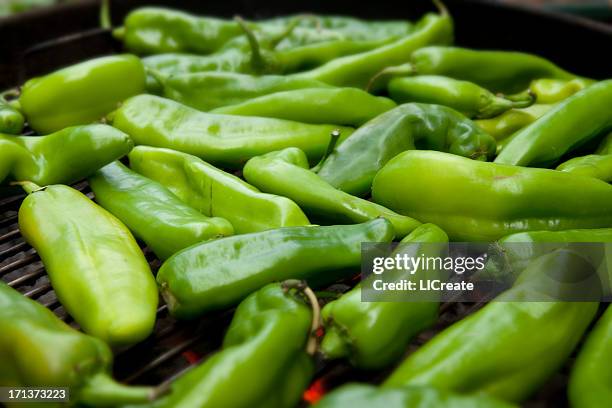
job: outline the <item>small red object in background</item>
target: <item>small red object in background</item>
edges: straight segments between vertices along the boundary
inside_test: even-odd
[[[186,359],[189,364],[193,365],[199,362],[200,360],[200,356],[196,353],[192,351],[188,350],[184,351],[181,355]]]
[[[313,382],[309,388],[304,392],[303,396],[303,400],[311,404],[314,404],[320,400],[324,395],[326,391],[322,377]]]

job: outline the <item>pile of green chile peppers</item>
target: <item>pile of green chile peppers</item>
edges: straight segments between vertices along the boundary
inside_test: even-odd
[[[612,359],[612,307],[607,306],[606,310],[599,320],[594,328],[587,338],[579,353],[571,373],[568,390],[570,405],[575,408],[597,408],[610,401],[612,397],[612,375],[609,368],[609,363]]]
[[[112,353],[108,345],[100,340],[73,329],[62,321],[49,310],[38,303],[24,296],[4,283],[0,281],[0,384],[5,387],[65,387],[69,389],[70,401],[96,407],[112,407],[124,404],[146,402],[156,397],[156,391],[149,387],[125,386],[114,381],[111,377]],[[25,406],[21,403],[13,406]]]
[[[214,114],[201,112],[167,99],[149,95],[141,95],[129,99],[112,114],[112,125],[129,134],[136,144],[173,149],[197,156],[209,162],[236,168],[252,157],[289,147],[297,147],[303,150],[311,161],[315,162],[321,158],[330,142],[332,130],[340,129],[343,138],[352,134],[352,128],[323,125],[315,125],[278,119]]]
[[[133,143],[128,135],[110,126],[104,125],[85,125],[65,128],[52,134],[40,137],[4,135],[0,134],[0,183],[6,179],[21,181],[31,181],[41,185],[75,182],[94,173],[99,168],[125,155],[132,149]]]
[[[417,334],[433,325],[437,320],[439,303],[434,301],[412,302],[394,301],[388,298],[378,302],[362,302],[361,284],[352,289],[352,290],[326,305],[321,312],[325,328],[325,334],[320,349],[326,359],[347,358],[356,368],[372,370],[383,368],[399,360],[405,352],[408,343]],[[448,242],[446,233],[433,224],[424,224],[416,229],[402,240],[394,255],[401,254],[403,250],[413,256],[438,257]],[[398,279],[412,279],[416,275],[403,274]],[[435,271],[427,270],[428,279],[433,279]],[[402,248],[402,244],[407,244],[407,248]],[[417,275],[423,271],[415,271]]]
[[[18,135],[23,131],[25,120],[23,115],[17,107],[19,102],[10,102],[5,99],[3,94],[0,94],[0,134]]]
[[[234,175],[225,172],[193,156],[173,150],[138,146],[129,153],[130,166],[133,170],[163,185],[186,204],[208,217],[220,217],[229,221],[237,234],[256,232],[284,227],[310,225],[309,220],[296,203],[286,197],[263,193]]]
[[[314,408],[430,408],[519,408],[515,405],[507,402],[494,399],[484,395],[462,395],[430,387],[411,386],[401,387],[389,387],[381,388],[370,385],[353,383],[341,386],[330,393],[317,403]]]
[[[513,402],[521,402],[539,388],[566,360],[597,313],[598,302],[559,302],[552,294],[549,301],[533,301],[534,295],[543,299],[556,288],[538,284],[547,271],[554,270],[562,274],[575,274],[577,266],[586,270],[593,267],[576,253],[564,250],[557,250],[534,260],[522,273],[513,287],[475,313],[459,321],[440,333],[406,359],[383,384],[384,388],[417,385],[424,385],[461,393],[478,393]]]
[[[135,235],[146,243],[160,260],[164,260],[179,251],[194,244],[216,238],[233,235],[233,227],[226,219],[218,217],[208,217],[186,204],[165,187],[154,181],[132,171],[119,162],[114,162],[104,167],[88,180],[95,195],[96,202],[115,216],[127,226]]]
[[[401,214],[416,218],[422,222],[431,222],[441,227],[452,241],[494,241],[510,233],[527,231],[548,230],[554,231],[581,228],[597,228],[612,227],[612,186],[600,180],[547,169],[529,168],[476,161],[449,154],[431,151],[406,151],[393,159],[375,176],[372,187],[372,196],[374,201]]]
[[[140,59],[132,55],[117,55],[93,59],[64,68],[47,75],[27,81],[21,90],[19,101],[20,108],[32,129],[39,133],[51,133],[69,126],[84,125],[101,119],[126,98],[145,92],[145,70]]]
[[[497,116],[513,108],[525,108],[533,103],[533,97],[528,95],[512,100],[496,95],[484,88],[471,82],[459,80],[447,77],[430,75],[394,78],[389,81],[387,89],[391,99],[398,103],[415,102],[444,105],[454,109],[471,118],[489,118]]]
[[[412,103],[401,105],[373,119],[361,127],[335,148],[333,152],[322,162],[317,171],[318,175],[334,187],[353,195],[364,195],[368,193],[375,175],[391,159],[406,150],[421,149],[428,149],[444,151],[478,160],[486,160],[495,154],[496,144],[494,139],[457,111],[444,106]]]
[[[289,198],[298,204],[313,219],[321,219],[335,224],[354,223],[360,223],[380,217],[384,217],[392,223],[396,236],[403,237],[419,226],[420,222],[408,217],[397,214],[381,206],[366,200],[353,196],[334,188],[309,169],[307,158],[303,152],[297,148],[288,148],[281,151],[270,153],[250,159],[243,169],[243,176],[250,183],[262,191]]]
[[[24,200],[19,210],[19,228],[26,241],[35,248],[42,260],[59,301],[85,332],[99,338],[112,345],[125,345],[139,342],[149,336],[155,323],[158,295],[154,277],[140,248],[129,231],[119,220],[78,191],[63,185],[40,187],[25,181],[22,186],[29,194]]]
[[[557,161],[564,154],[612,128],[612,115],[606,107],[612,105],[612,79],[596,83],[571,96],[559,103],[541,118],[529,126],[518,132],[495,159],[496,163],[524,166],[545,167]]]
[[[208,111],[225,106],[239,104],[258,97],[280,92],[312,88],[332,88],[332,86],[316,80],[304,79],[279,75],[263,75],[259,76],[227,72],[200,72],[202,73],[180,74],[170,75],[160,79],[162,89],[161,96],[174,100],[183,104],[202,111]]]
[[[157,276],[158,285],[172,315],[183,319],[196,317],[206,312],[233,306],[254,291],[272,282],[290,278],[305,279],[312,287],[331,283],[352,273],[360,264],[361,242],[391,242],[395,236],[391,223],[382,217],[362,224],[350,225],[290,227],[255,233],[234,236],[199,244],[186,249],[169,258],[161,267]]]
[[[147,406],[158,408],[241,408],[260,407],[291,408],[296,406],[314,374],[314,361],[307,349],[310,342],[314,310],[319,306],[309,306],[301,296],[284,284],[274,283],[265,286],[250,295],[240,303],[224,338],[221,350],[211,356],[172,383],[168,395]]]
[[[352,126],[358,126],[397,106],[392,100],[384,97],[378,97],[356,88],[312,88],[279,92],[252,99],[239,104],[222,107],[213,110],[212,113],[248,116],[254,116],[275,118],[315,124],[332,124]]]

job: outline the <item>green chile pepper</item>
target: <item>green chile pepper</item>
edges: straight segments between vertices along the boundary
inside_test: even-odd
[[[403,104],[375,118],[360,128],[335,149],[322,163],[318,170],[319,176],[338,189],[354,195],[364,195],[369,191],[375,175],[389,160],[404,151],[419,148],[445,151],[478,160],[486,160],[495,154],[495,140],[485,133],[467,118],[450,108],[438,105],[416,104]]]
[[[509,164],[520,166],[545,166],[556,161],[565,153],[612,128],[612,116],[606,107],[612,105],[612,80],[606,80],[590,86],[559,103],[539,120],[520,131],[502,151],[495,161],[496,163]]]
[[[289,91],[308,88],[331,88],[331,86],[320,81],[277,75],[267,75],[257,76],[226,72],[202,72],[200,73],[171,75],[162,79],[162,96],[202,111],[207,111],[224,106],[239,104],[258,97],[278,92]]]
[[[453,241],[492,241],[514,232],[541,230],[563,230],[579,228],[595,228],[612,227],[612,186],[600,180],[578,176],[548,169],[528,168],[475,161],[449,154],[431,151],[407,151],[394,158],[377,174],[372,187],[372,194],[374,201],[401,214],[411,216],[423,222],[431,222],[441,227]]]
[[[539,79],[532,81],[529,88],[528,92],[534,95],[538,104],[553,104],[562,101],[579,91],[596,82],[593,80],[582,78],[578,78],[571,80],[547,79]]]
[[[390,388],[392,387],[380,388],[371,385],[359,384],[348,384],[335,389],[316,404],[314,408],[344,408],[348,407],[357,408],[466,408],[519,408],[512,404],[481,395],[474,395],[466,396],[428,387],[418,387],[414,386]]]
[[[237,167],[252,157],[288,147],[298,147],[305,151],[310,160],[315,161],[322,157],[331,139],[331,133],[337,126],[307,124],[279,119],[223,115],[200,112],[170,100],[150,95],[141,95],[129,99],[114,113],[112,121],[113,126],[128,133],[137,145],[146,145],[173,149],[194,155],[212,163],[233,167]],[[345,127],[340,129],[343,136],[348,136],[353,130]]]
[[[592,267],[579,254],[561,250],[540,257],[530,263],[513,287],[480,310],[447,328],[407,358],[384,383],[383,387],[425,385],[456,392],[484,394],[512,402],[520,402],[537,390],[566,360],[595,316],[599,304],[595,302],[573,302],[549,301],[529,301],[535,291],[544,291],[538,296],[546,295],[555,289],[549,285],[537,285],[538,280],[545,276],[547,271],[555,270],[563,274],[574,274],[577,267],[587,270]]]
[[[8,102],[4,98],[0,93],[0,134],[4,134],[17,135],[23,131],[25,119],[22,113]]]
[[[421,47],[433,44],[447,44],[452,41],[453,21],[445,9],[441,14],[427,14],[416,24],[413,32],[398,40],[370,51],[335,59],[310,71],[294,75],[299,77],[319,80],[337,86],[347,86],[361,88],[365,88],[372,77],[387,66],[400,64],[408,61],[412,53]]]
[[[249,100],[236,105],[227,106],[215,109],[212,113],[248,116],[254,116],[276,118],[316,124],[331,124],[358,126],[397,106],[393,101],[387,98],[374,96],[362,90],[354,88],[313,88],[279,92]]]
[[[69,126],[84,125],[100,119],[115,108],[122,101],[127,98],[145,92],[145,72],[141,61],[133,55],[118,55],[92,59],[54,72],[45,76],[32,79],[26,82],[21,91],[19,102],[21,109],[31,128],[40,133],[48,133],[57,131]]]
[[[123,156],[131,150],[133,143],[127,135],[111,126],[103,125],[86,125],[66,128],[50,135],[40,137],[24,136],[10,136],[0,135],[0,183],[7,177],[16,180],[28,180],[41,185],[46,185],[60,183],[71,183],[88,176],[101,167]]]
[[[142,239],[153,251],[162,260],[187,247],[196,243],[233,234],[233,227],[226,219],[218,217],[209,218],[187,205],[162,185],[132,171],[119,162],[114,162],[100,169],[89,181],[97,202],[123,222],[137,237]]]
[[[532,104],[534,98],[528,95],[515,100],[511,100],[495,95],[489,91],[471,82],[458,80],[441,76],[430,76],[424,75],[412,77],[401,77],[390,80],[387,86],[390,97],[398,103],[416,102],[445,105],[454,109],[471,118],[488,118],[497,116],[513,108],[523,108]]]
[[[403,68],[406,72],[421,75],[440,75],[462,80],[470,81],[494,92],[509,94],[520,92],[526,89],[532,80],[542,78],[550,78],[566,80],[573,80],[576,76],[560,68],[551,62],[538,56],[520,52],[477,50],[455,47],[431,46],[422,48],[414,52],[410,59],[410,64]]]
[[[371,302],[361,302],[361,286],[359,285],[339,298],[327,304],[322,311],[322,316],[326,329],[321,345],[323,356],[330,359],[344,357],[348,358],[352,364],[361,369],[381,369],[399,360],[405,352],[408,343],[415,335],[431,326],[437,321],[439,302],[395,302],[391,301]],[[424,243],[423,247],[415,250],[414,246],[410,246],[411,256],[439,256],[448,239],[446,233],[433,224],[424,224],[416,229],[401,241],[401,243]],[[401,249],[397,249],[396,254],[401,253]],[[433,244],[440,244],[439,249]],[[427,271],[429,277],[432,271]]]
[[[588,336],[578,355],[570,376],[568,394],[571,406],[577,408],[596,408],[604,406],[612,397],[612,375],[609,369],[609,363],[612,359],[612,307],[608,306],[605,312],[593,330]]]
[[[602,155],[592,154],[587,156],[576,157],[562,163],[556,168],[557,170],[583,176],[592,177],[608,182],[612,182],[612,155]]]
[[[539,119],[555,106],[553,105],[534,104],[526,108],[509,110],[496,117],[487,119],[482,119],[474,121],[479,127],[499,141],[507,139],[515,133]]]
[[[316,174],[308,169],[308,162],[304,153],[296,148],[288,148],[283,150],[256,157],[248,161],[243,170],[243,176],[251,184],[265,192],[279,195],[293,200],[311,216],[336,223],[364,222],[379,217],[384,217],[392,223],[397,236],[403,237],[420,225],[419,222],[409,217],[402,216],[372,202],[355,197],[336,189],[323,180]]]
[[[289,292],[279,283],[268,285],[249,295],[238,307],[224,339],[221,350],[209,357],[200,365],[192,369],[172,383],[168,395],[152,405],[157,408],[247,408],[251,407],[292,408],[298,403],[314,372],[314,363],[307,350],[307,342],[311,336],[311,323],[313,319],[311,310],[297,294]]]
[[[612,133],[610,133],[604,137],[601,141],[595,152],[595,154],[602,155],[607,155],[612,154]]]
[[[63,185],[54,185],[41,188],[26,181],[23,188],[29,193],[19,209],[19,228],[26,241],[37,250],[49,275],[51,282],[59,300],[83,330],[113,345],[131,344],[143,340],[152,332],[155,321],[158,298],[154,277],[144,256],[128,229],[118,220],[78,191]]]
[[[4,282],[0,282],[0,385],[7,387],[65,387],[69,389],[71,402],[77,402],[90,406],[116,406],[121,404],[145,402],[154,398],[155,392],[153,388],[128,386],[115,382],[110,376],[112,361],[112,352],[104,342],[75,330],[56,317],[51,311],[8,286]],[[25,406],[21,403],[14,406]]]
[[[297,204],[285,197],[263,193],[234,175],[225,172],[193,156],[171,150],[138,146],[129,153],[130,166],[133,170],[165,186],[180,199],[203,214],[209,217],[221,217],[227,219],[233,226],[237,234],[261,231],[283,227],[309,225],[309,221]]]
[[[306,279],[311,286],[330,283],[360,265],[360,248],[362,242],[390,242],[394,237],[392,225],[384,217],[364,223],[355,225],[291,227],[224,238],[193,246],[174,255],[163,264],[157,276],[158,284],[171,313],[178,318],[192,318],[208,311],[230,307],[244,298],[250,293],[272,282],[289,278]]]

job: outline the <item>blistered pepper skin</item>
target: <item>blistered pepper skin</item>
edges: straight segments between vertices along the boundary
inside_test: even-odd
[[[128,54],[97,58],[64,68],[42,77],[32,79],[26,82],[21,91],[19,102],[22,111],[31,127],[39,133],[45,134],[57,131],[69,126],[84,125],[97,121],[116,108],[119,103],[132,96],[145,92],[145,70],[139,58]]]
[[[180,318],[192,318],[208,311],[220,309],[236,304],[250,293],[271,282],[291,278],[302,279],[315,286],[332,282],[360,264],[360,248],[362,242],[390,242],[394,236],[392,225],[386,219],[380,218],[362,224],[318,227],[314,226],[282,228],[263,232],[235,236],[196,245],[174,255],[163,264],[157,276],[158,284],[172,314]]]
[[[37,251],[44,264],[58,298],[67,311],[74,317],[84,331],[115,345],[133,344],[144,339],[152,332],[155,321],[158,298],[155,281],[145,257],[128,229],[117,219],[78,191],[63,185],[53,185],[38,189],[26,186],[29,193],[19,209],[19,224],[22,235]]]
[[[160,259],[164,260],[180,250],[197,243],[233,234],[233,228],[229,221],[219,217],[207,217],[183,202],[165,187],[132,171],[119,162],[114,162],[97,171],[88,181],[95,195],[96,202],[120,219],[136,236],[144,241]]]
[[[612,227],[612,186],[598,179],[573,175],[553,170],[528,168],[476,161],[444,153],[429,151],[407,151],[392,159],[376,176],[373,183],[372,193],[374,201],[401,214],[438,225],[455,241],[491,241],[516,232],[543,230],[554,231],[581,228],[597,228]]]

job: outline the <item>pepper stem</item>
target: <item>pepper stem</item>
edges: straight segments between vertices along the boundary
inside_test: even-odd
[[[383,69],[377,73],[371,78],[366,86],[365,91],[370,92],[378,80],[386,76],[398,75],[402,75],[407,76],[416,74],[416,71],[412,63],[407,63],[402,65],[387,67]]]
[[[234,19],[238,24],[241,28],[246,36],[251,50],[251,64],[257,73],[264,70],[266,63],[262,55],[261,50],[261,46],[253,31],[247,24],[243,18],[239,16],[235,16]]]
[[[102,0],[100,8],[99,21],[101,28],[110,30],[112,27],[112,25],[110,13],[110,4],[109,0]]]
[[[287,25],[286,29],[277,36],[270,41],[271,45],[272,48],[276,48],[280,42],[286,38],[291,35],[295,28],[296,28],[303,18],[299,16],[295,18]]]
[[[449,12],[448,9],[444,3],[440,0],[432,0],[439,13],[443,16],[449,16]]]
[[[15,181],[10,183],[10,185],[19,186],[21,186],[26,193],[29,194],[39,191],[43,190],[47,187],[41,187],[34,183],[29,181]]]
[[[287,280],[282,283],[282,288],[286,291],[291,289],[295,289],[302,293],[308,300],[312,309],[313,314],[310,335],[306,347],[306,352],[311,356],[315,354],[317,349],[317,339],[316,334],[322,324],[321,319],[320,306],[317,298],[315,294],[305,281],[291,279],[293,280]]]
[[[342,132],[338,129],[334,129],[330,135],[330,141],[327,147],[326,151],[321,159],[311,170],[316,173],[327,158],[331,155],[335,148],[338,142]]]
[[[118,383],[106,373],[98,373],[87,380],[85,384],[81,389],[79,393],[79,401],[86,405],[99,406],[117,406],[127,404],[135,404],[149,402],[160,396],[155,387],[139,386],[129,386]]]

